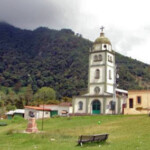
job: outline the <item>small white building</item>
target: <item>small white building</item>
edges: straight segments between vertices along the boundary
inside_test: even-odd
[[[29,106],[25,106],[25,113],[24,118],[27,119],[32,118],[30,117],[35,117],[36,119],[45,118],[50,118],[51,114],[50,111],[52,110],[48,108],[44,108],[43,110],[43,107]]]
[[[72,113],[72,104],[67,102],[63,102],[59,104],[44,105],[44,110],[45,109],[50,109],[51,111],[51,117],[55,116],[53,115],[66,116]],[[43,106],[43,105],[40,105],[41,109]]]
[[[18,109],[14,110],[10,110],[10,111],[6,113],[7,118],[10,119],[11,119],[15,116],[25,117],[24,116],[25,110],[23,109]]]
[[[100,37],[97,38],[94,43],[92,48],[90,49],[89,56],[89,68],[88,89],[88,93],[80,96],[77,96],[73,97],[72,106],[73,104],[73,114],[77,114],[81,115],[86,114],[111,114],[113,113],[118,114],[122,114],[123,112],[127,97],[128,92],[124,90],[116,88],[116,69],[115,56],[115,52],[113,51],[111,43],[109,39],[105,37],[102,27],[102,32],[100,33]]]

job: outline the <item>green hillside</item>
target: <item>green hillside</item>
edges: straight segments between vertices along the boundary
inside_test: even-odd
[[[57,98],[64,96],[72,97],[72,95],[78,95],[82,91],[87,89],[88,69],[88,62],[89,48],[92,44],[92,42],[86,39],[82,38],[82,36],[78,34],[75,34],[72,30],[68,29],[63,29],[59,31],[50,29],[43,27],[38,28],[32,31],[30,30],[24,30],[17,28],[5,23],[0,23],[0,84],[2,88],[7,87],[25,87],[31,83],[34,93],[38,89],[44,86],[48,86],[53,88],[57,93]],[[118,72],[120,76],[117,82],[121,88],[128,89],[141,89],[146,88],[150,81],[150,66],[139,61],[124,56],[120,54],[116,53],[116,60],[118,67]]]

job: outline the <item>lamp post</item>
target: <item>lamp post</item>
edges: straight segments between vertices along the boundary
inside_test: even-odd
[[[114,115],[116,112],[116,95],[117,81],[118,77],[119,79],[119,74],[117,74],[118,70],[117,65],[115,65],[114,70],[114,79],[113,92],[113,100],[114,110],[112,112]]]
[[[114,107],[113,109],[115,110],[112,110],[112,114],[115,114],[116,108],[116,66],[115,64],[114,71],[114,79],[113,92],[113,104],[111,104],[115,106]]]
[[[45,93],[44,91],[43,102],[43,107],[42,120],[42,131],[44,127],[44,103],[45,97]]]

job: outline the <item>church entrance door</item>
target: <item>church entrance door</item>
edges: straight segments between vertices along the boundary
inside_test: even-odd
[[[99,100],[94,100],[92,103],[92,114],[100,114],[101,112],[100,107],[101,109],[101,104]]]

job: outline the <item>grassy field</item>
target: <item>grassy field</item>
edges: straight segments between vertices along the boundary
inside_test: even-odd
[[[27,125],[27,121],[23,120],[17,119],[11,121],[5,120],[8,124],[8,126],[0,127],[0,150],[77,150],[81,149],[88,150],[99,150],[97,149],[106,150],[150,150],[150,119],[147,115],[131,116],[113,116],[88,116],[82,117],[60,118],[52,118],[44,120],[44,132],[36,134],[29,134],[19,133],[24,130],[25,130]],[[110,133],[109,137],[106,143],[102,144],[86,144],[81,147],[77,146],[77,140],[79,135],[84,134],[99,134],[101,133]],[[38,120],[37,122],[39,130],[41,129],[41,120]],[[98,122],[99,121],[102,123],[98,124]]]

